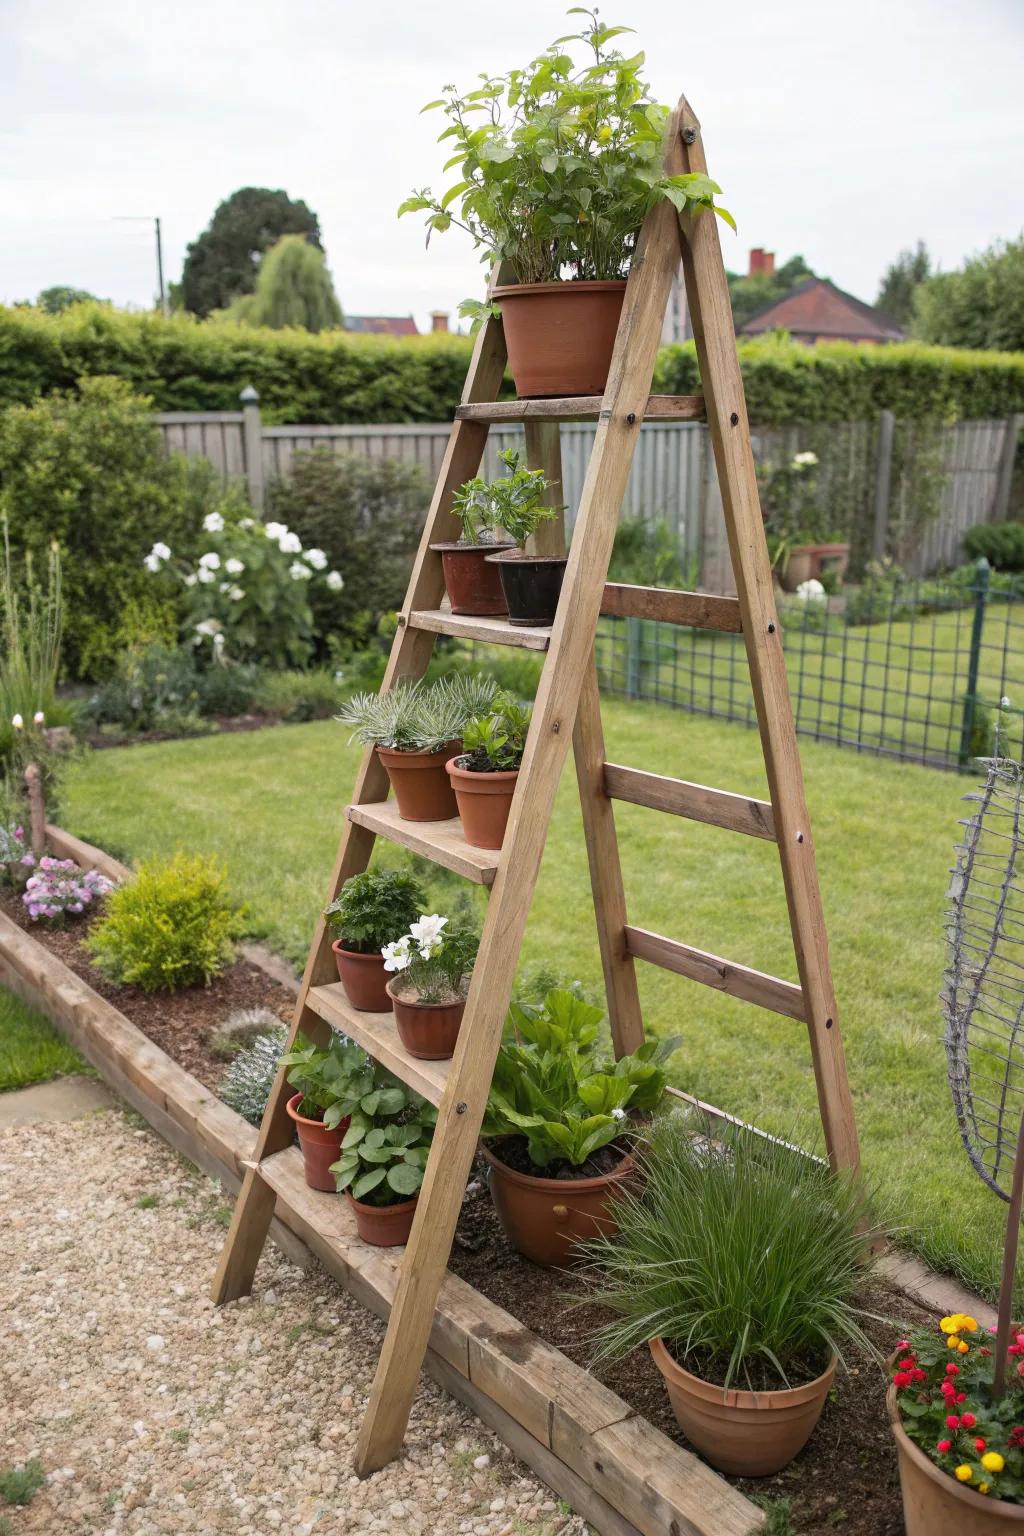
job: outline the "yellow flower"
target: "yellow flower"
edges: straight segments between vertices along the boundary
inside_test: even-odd
[[[962,1332],[976,1332],[979,1326],[976,1320],[972,1317],[968,1315],[962,1314],[959,1318]]]
[[[952,1316],[947,1316],[942,1318],[939,1325],[942,1332],[947,1334],[956,1332],[956,1319]]]
[[[970,1347],[966,1341],[962,1340],[958,1343],[958,1353],[964,1354],[968,1352]]]
[[[1001,1472],[1004,1468],[1005,1464],[1004,1458],[1000,1453],[993,1451],[985,1453],[981,1459],[981,1464],[988,1472],[995,1473]]]
[[[947,1340],[947,1347],[950,1349],[955,1349],[959,1347],[960,1341],[957,1335],[954,1333],[949,1336]]]
[[[967,1464],[961,1464],[955,1470],[954,1474],[957,1479],[962,1482],[970,1481],[973,1474],[971,1467]]]
[[[984,1482],[977,1485],[977,1492],[981,1494],[987,1494],[989,1491],[989,1483]]]

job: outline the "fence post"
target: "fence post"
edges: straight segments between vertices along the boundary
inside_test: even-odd
[[[637,699],[641,697],[642,683],[642,672],[641,667],[643,636],[642,620],[635,617],[627,617],[626,624],[627,656],[626,661],[626,698]]]
[[[872,544],[872,559],[880,562],[885,559],[887,552],[892,459],[895,421],[894,412],[883,410],[879,414]]]
[[[971,757],[971,744],[976,716],[977,690],[985,613],[989,590],[990,570],[988,561],[983,557],[976,562],[976,580],[974,585],[975,601],[970,646],[967,687],[964,698],[960,745],[958,760],[961,766],[967,766]]]
[[[243,434],[245,469],[250,504],[257,512],[262,513],[264,502],[263,460],[262,453],[262,425],[258,392],[248,384],[240,393],[243,415]]]
[[[989,521],[994,522],[1005,521],[1008,517],[1013,476],[1015,464],[1018,438],[1024,415],[1014,414],[1007,418],[1001,450],[998,472]]]

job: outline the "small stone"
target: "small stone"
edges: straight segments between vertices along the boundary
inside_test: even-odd
[[[163,1350],[165,1347],[165,1340],[163,1336],[159,1334],[150,1334],[146,1340],[146,1348],[154,1352]]]
[[[475,1470],[484,1470],[490,1467],[491,1463],[491,1458],[489,1454],[484,1453],[476,1457],[472,1464]]]

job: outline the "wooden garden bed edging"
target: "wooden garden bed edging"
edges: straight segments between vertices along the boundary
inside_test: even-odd
[[[579,1366],[458,1277],[448,1273],[441,1290],[424,1367],[435,1380],[474,1411],[520,1457],[603,1536],[747,1536],[763,1527],[764,1514],[696,1457],[663,1434]],[[257,1139],[255,1130],[151,1041],[116,1008],[4,914],[0,912],[0,982],[47,1015],[112,1086],[173,1146],[234,1193]],[[262,1167],[278,1198],[272,1236],[294,1262],[307,1263],[311,1251],[351,1294],[377,1316],[388,1317],[400,1266],[395,1253],[360,1243],[347,1204],[309,1189],[304,1182],[300,1151],[295,1146],[267,1160]],[[51,851],[114,874],[124,874],[124,866],[68,834],[52,828]]]

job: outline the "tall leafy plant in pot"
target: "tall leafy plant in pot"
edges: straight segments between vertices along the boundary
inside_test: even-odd
[[[388,944],[383,951],[385,969],[394,974],[386,989],[393,1004],[399,1036],[410,1054],[422,1059],[446,1059],[453,1054],[465,1007],[468,977],[476,957],[479,938],[468,928],[450,923],[448,916],[423,914],[396,942]]]
[[[485,558],[500,545],[513,542],[498,520],[490,488],[482,478],[467,481],[455,494],[451,508],[463,527],[457,542],[439,542],[431,544],[430,549],[441,556],[445,585],[453,613],[472,616],[498,616],[507,614],[508,610],[498,569]]]
[[[392,1005],[387,995],[382,948],[406,931],[425,906],[426,898],[418,881],[410,873],[394,870],[365,871],[346,881],[339,894],[324,910],[323,915],[331,933],[336,935],[332,944],[340,979],[353,1007],[366,1012],[389,1012]]]
[[[364,1051],[345,1037],[334,1033],[326,1050],[300,1033],[296,1037],[291,1050],[280,1057],[279,1066],[287,1070],[287,1081],[297,1090],[287,1102],[287,1112],[296,1127],[303,1155],[306,1184],[315,1189],[330,1190],[335,1187],[329,1167],[340,1152],[342,1139],[348,1128],[350,1115],[363,1101],[373,1086],[373,1068]]]
[[[378,1246],[397,1246],[407,1242],[437,1118],[437,1110],[378,1065],[374,1068],[373,1085],[354,1112],[342,1142],[340,1155],[331,1170],[339,1193],[344,1193],[354,1214],[358,1232],[363,1241]]]
[[[468,723],[463,736],[464,753],[445,764],[453,786],[466,839],[471,845],[489,849],[501,849],[523,757],[532,710],[502,691],[496,696],[489,711]]]
[[[509,449],[499,453],[498,457],[508,473],[493,482],[477,479],[466,483],[460,494],[471,495],[477,505],[483,508],[493,527],[502,529],[512,547],[484,554],[485,564],[496,567],[510,621],[514,625],[547,626],[554,622],[567,561],[564,556],[528,554],[524,546],[542,524],[557,515],[557,508],[545,504],[544,499],[555,484],[545,478],[543,471],[521,467],[518,451]]]

